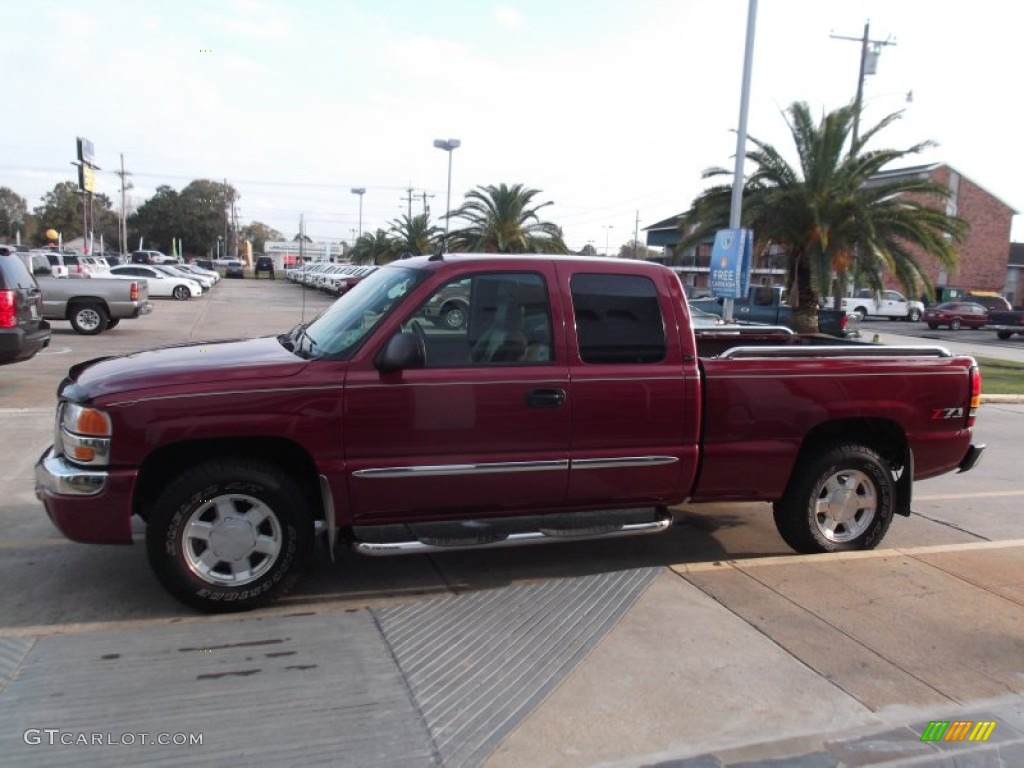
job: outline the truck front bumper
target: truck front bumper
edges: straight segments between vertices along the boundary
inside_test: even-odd
[[[52,522],[68,539],[88,543],[131,543],[131,527],[130,522],[133,492],[137,474],[136,470],[100,470],[79,468],[57,455],[51,445],[35,464],[36,496],[43,503]]]

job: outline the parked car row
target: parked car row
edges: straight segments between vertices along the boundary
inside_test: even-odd
[[[20,265],[31,284],[29,293],[11,294],[9,303],[12,308],[17,297],[21,313],[28,312],[27,318],[53,321],[67,321],[78,334],[95,335],[116,327],[121,320],[139,317],[152,311],[151,296],[187,300],[211,289],[221,279],[217,272],[189,264],[154,264],[112,263],[108,258],[60,252],[50,249],[18,250],[7,247],[3,256]],[[31,357],[30,344],[10,342],[19,349],[12,352],[10,362]],[[5,322],[13,329],[16,325],[13,308],[0,321]],[[31,334],[22,329],[21,337],[28,339]],[[19,285],[29,283],[21,278]]]
[[[286,271],[286,277],[291,281],[309,288],[314,288],[336,296],[342,295],[376,270],[376,266],[366,266],[350,264],[342,264],[323,261],[321,262],[310,262],[300,267]]]

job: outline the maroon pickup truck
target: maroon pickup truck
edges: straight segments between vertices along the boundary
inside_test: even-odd
[[[681,283],[669,268],[628,260],[557,257],[445,255],[404,260],[379,269],[314,321],[277,337],[171,347],[74,365],[59,389],[55,443],[36,464],[37,493],[57,527],[69,538],[83,542],[130,543],[132,514],[146,521],[146,550],[157,578],[179,600],[206,611],[248,608],[283,592],[309,558],[317,534],[372,556],[658,532],[672,524],[670,506],[683,502],[768,501],[782,538],[799,553],[865,549],[879,545],[895,513],[909,515],[913,480],[972,467],[984,449],[971,441],[982,382],[975,361],[934,347],[886,347],[765,329],[693,328]],[[456,287],[468,289],[466,321],[458,327],[425,321],[433,298]]]

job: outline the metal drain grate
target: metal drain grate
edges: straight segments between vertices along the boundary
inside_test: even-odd
[[[0,694],[15,677],[19,669],[35,642],[35,638],[0,638]]]
[[[373,611],[417,702],[445,767],[480,765],[496,746],[584,657],[619,620],[655,578],[660,569],[650,568],[518,586]]]

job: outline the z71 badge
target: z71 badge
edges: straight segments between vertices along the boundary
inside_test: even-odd
[[[963,407],[951,407],[947,408],[938,408],[933,410],[932,416],[932,420],[953,419],[958,419],[964,417],[964,411]]]

